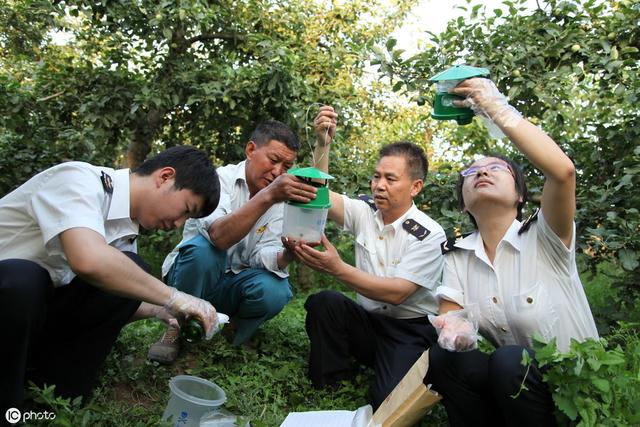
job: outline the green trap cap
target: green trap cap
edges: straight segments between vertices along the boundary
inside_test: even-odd
[[[312,167],[307,167],[305,168],[300,168],[290,169],[287,173],[295,176],[300,178],[313,179],[323,179],[325,180],[334,179],[334,177],[316,168]]]
[[[327,180],[334,179],[334,177],[314,167],[308,167],[306,168],[300,168],[290,169],[288,173],[304,180],[317,187],[316,198],[307,203],[303,203],[291,201],[286,202],[291,205],[311,209],[327,209],[331,207],[329,194],[329,190],[326,185],[321,185],[315,182],[311,182],[312,179],[320,179]]]
[[[462,80],[474,77],[488,77],[490,74],[489,70],[485,68],[475,67],[464,65],[457,65],[435,75],[428,80],[431,82],[450,80]]]

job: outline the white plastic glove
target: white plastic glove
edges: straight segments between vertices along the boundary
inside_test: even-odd
[[[460,352],[473,350],[477,348],[478,334],[478,327],[476,322],[470,312],[463,310],[454,310],[438,316],[428,315],[429,320],[438,333],[438,343],[441,348],[451,351]]]
[[[164,307],[169,313],[176,317],[187,318],[194,317],[202,321],[205,332],[205,339],[210,340],[217,329],[218,316],[214,307],[209,302],[180,291],[175,288],[171,288],[171,295]]]
[[[179,322],[165,307],[161,306],[154,305],[150,305],[151,307],[151,313],[153,317],[165,323],[167,326],[179,328]]]
[[[449,92],[466,98],[461,101],[454,101],[455,106],[471,108],[479,117],[488,119],[493,123],[498,126],[499,129],[493,129],[488,125],[493,137],[502,137],[505,135],[499,130],[503,129],[516,127],[522,119],[522,115],[512,106],[508,102],[507,98],[501,93],[492,81],[486,78],[472,78],[463,81]],[[494,134],[495,131],[500,131],[501,135]]]

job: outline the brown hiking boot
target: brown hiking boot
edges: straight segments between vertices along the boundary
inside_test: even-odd
[[[179,335],[180,331],[178,327],[169,326],[159,341],[150,346],[147,356],[149,360],[158,362],[164,364],[172,364],[177,358],[180,346],[180,342]]]
[[[236,332],[236,329],[235,324],[232,319],[230,322],[224,325],[221,326],[223,326],[221,332],[222,335],[229,344],[233,344]]]

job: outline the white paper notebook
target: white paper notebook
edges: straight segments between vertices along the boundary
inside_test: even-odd
[[[295,412],[289,413],[283,422],[279,427],[325,427],[329,426],[336,427],[366,427],[372,416],[372,406],[366,405],[355,411],[342,410]]]

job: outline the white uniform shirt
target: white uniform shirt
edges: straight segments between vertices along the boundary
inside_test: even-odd
[[[371,299],[358,294],[357,302],[368,311],[383,314],[393,318],[406,319],[419,317],[438,313],[438,305],[435,299],[435,289],[440,283],[444,261],[440,244],[445,241],[445,233],[441,226],[414,205],[396,221],[385,226],[380,211],[373,211],[369,204],[361,200],[351,199],[343,195],[344,207],[344,229],[355,236],[355,246],[356,268],[379,277],[400,278],[414,283],[420,287],[402,303],[397,305]],[[421,241],[403,228],[403,222],[412,219],[431,232]]]
[[[598,337],[594,320],[578,275],[575,259],[575,227],[571,247],[567,248],[557,235],[551,230],[540,211],[537,221],[531,224],[528,230],[518,235],[521,223],[515,220],[497,247],[493,266],[487,257],[481,236],[477,231],[455,244],[458,249],[446,255],[443,285],[437,290],[437,295],[471,310],[478,319],[480,332],[496,346],[516,344],[531,348],[532,336],[537,333],[547,341],[556,336],[558,348],[562,351],[568,351],[571,337],[579,341]]]
[[[130,219],[129,194],[129,169],[116,170],[94,166],[81,162],[67,162],[53,167],[38,174],[0,200],[0,260],[15,258],[29,260],[37,263],[48,271],[54,286],[67,285],[75,276],[69,266],[60,244],[59,234],[68,229],[82,227],[91,229],[103,236],[108,244],[122,251],[136,252],[135,238],[138,233],[138,224]],[[110,195],[102,185],[101,177],[103,172],[109,176],[112,182],[113,191]]]
[[[278,203],[270,207],[257,221],[246,236],[227,250],[227,271],[238,273],[247,268],[263,268],[283,278],[288,276],[287,268],[279,269],[277,263],[277,254],[283,250],[281,239],[284,207],[283,203]],[[246,160],[236,165],[228,165],[217,169],[221,187],[221,195],[219,205],[213,213],[206,217],[198,219],[189,219],[185,224],[182,241],[166,258],[162,267],[162,273],[163,277],[167,275],[178,254],[179,247],[199,233],[210,241],[208,230],[212,223],[216,220],[235,211],[249,201],[250,193],[246,180],[245,167]]]

